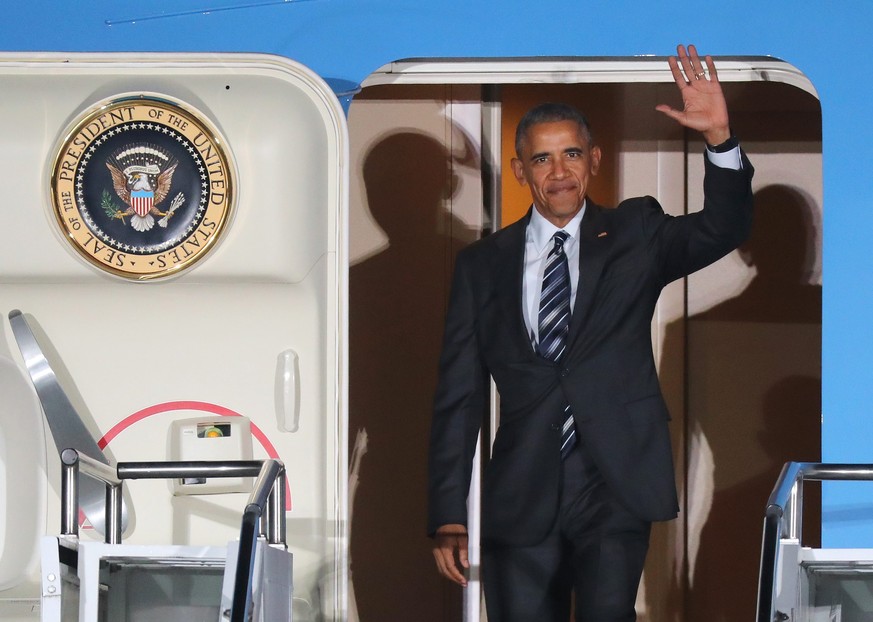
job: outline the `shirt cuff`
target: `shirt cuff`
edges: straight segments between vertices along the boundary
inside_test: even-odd
[[[707,146],[706,155],[709,159],[711,163],[721,168],[736,170],[742,170],[742,162],[739,144],[724,152],[715,152]]]

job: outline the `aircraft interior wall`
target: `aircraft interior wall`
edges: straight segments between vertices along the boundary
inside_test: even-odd
[[[353,470],[355,454],[361,456],[349,508],[352,531],[350,546],[352,599],[360,620],[403,620],[414,610],[416,619],[425,622],[460,620],[461,595],[435,574],[429,540],[425,537],[427,448],[431,403],[436,384],[436,368],[454,254],[479,236],[483,222],[480,156],[481,95],[478,87],[436,85],[432,86],[379,86],[366,89],[352,101],[349,116],[351,159],[350,204],[350,445]]]

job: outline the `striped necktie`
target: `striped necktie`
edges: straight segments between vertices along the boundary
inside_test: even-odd
[[[554,245],[549,254],[543,279],[538,318],[539,326],[539,355],[553,362],[559,361],[565,349],[570,320],[570,281],[568,263],[563,247],[570,234],[560,230],[553,235]],[[568,403],[564,411],[561,435],[561,458],[565,458],[576,444],[576,432],[572,411]]]

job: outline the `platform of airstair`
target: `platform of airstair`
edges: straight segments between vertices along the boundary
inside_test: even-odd
[[[44,537],[41,546],[41,622],[164,622],[171,619],[192,622],[276,622],[292,620],[293,557],[285,545],[284,468],[280,461],[176,462],[124,463],[107,465],[73,449],[63,451],[62,510],[60,535]],[[134,545],[121,543],[122,487],[124,480],[185,478],[256,477],[255,486],[242,513],[239,539],[222,546]],[[106,485],[105,542],[79,540],[79,477],[95,478]]]
[[[817,548],[806,546],[801,542],[802,524],[803,485],[805,481],[848,480],[873,480],[873,464],[835,464],[791,462],[786,464],[768,501],[764,524],[757,615],[756,622],[873,622],[873,549]]]

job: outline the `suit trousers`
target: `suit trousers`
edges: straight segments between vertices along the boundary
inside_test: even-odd
[[[569,622],[573,596],[575,596],[575,622],[633,622],[636,618],[634,605],[648,548],[651,523],[636,517],[614,499],[599,472],[586,453],[584,444],[579,443],[562,463],[560,508],[554,526],[543,541],[533,546],[515,547],[501,543],[483,542],[482,553],[483,582],[489,622]]]

